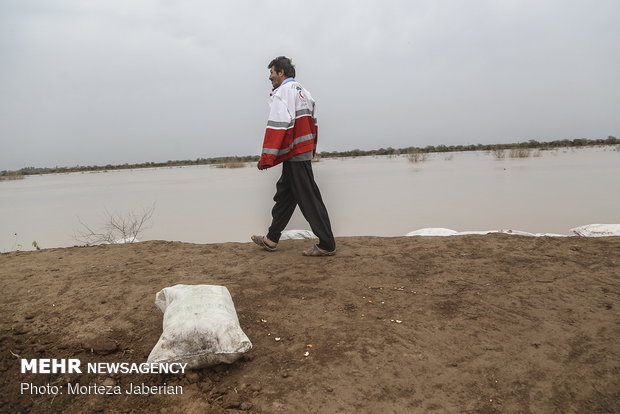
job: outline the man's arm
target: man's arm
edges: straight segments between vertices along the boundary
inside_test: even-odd
[[[294,123],[294,117],[290,112],[285,102],[278,96],[274,96],[270,104],[270,112],[264,138],[260,160],[256,166],[261,170],[275,166],[275,160],[280,150],[288,129],[292,127]]]

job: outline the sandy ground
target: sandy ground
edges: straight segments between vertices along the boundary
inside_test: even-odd
[[[299,255],[312,241],[285,241],[275,253],[264,252],[251,243],[197,244],[156,241],[133,244],[17,252],[0,255],[1,305],[1,379],[0,408],[2,412],[118,412],[209,413],[232,412],[269,413],[313,412],[329,413],[620,413],[620,238],[536,238],[496,234],[484,236],[384,238],[356,237],[339,239],[339,255],[328,258],[310,258]],[[203,369],[183,375],[20,374],[20,358],[78,358],[84,365],[88,362],[144,362],[162,332],[162,314],[153,304],[156,291],[175,284],[225,284],[232,294],[243,329],[255,347],[235,364]],[[21,395],[21,383],[66,387],[67,382],[125,387],[132,383],[180,386],[183,394],[143,395]]]

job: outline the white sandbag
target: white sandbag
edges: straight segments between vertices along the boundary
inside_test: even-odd
[[[498,233],[516,235],[532,237],[569,237],[566,235],[551,233],[532,233],[523,231],[506,229],[502,229],[497,232]]]
[[[497,230],[491,230],[487,231],[464,231],[456,233],[455,235],[485,235],[495,233],[497,233]]]
[[[599,237],[616,236],[620,236],[620,224],[591,224],[577,227],[570,230],[579,236],[590,237]]]
[[[465,231],[457,232],[453,230],[444,228],[426,228],[418,230],[406,234],[406,236],[451,236],[474,235],[503,234],[537,237],[567,237],[566,235],[549,233],[531,233],[523,231],[507,229],[480,231]]]
[[[317,238],[317,237],[312,231],[308,230],[286,230],[282,232],[280,240],[303,239],[313,239]]]
[[[569,235],[553,233],[535,233],[534,236],[539,237],[570,237]]]
[[[457,234],[457,232],[453,230],[444,228],[423,228],[425,229],[420,229],[406,234],[405,236],[451,236]]]
[[[500,229],[497,233],[514,235],[527,236],[531,237],[535,236],[535,234],[528,232],[518,230],[506,229]]]
[[[177,362],[188,364],[188,368],[194,369],[224,363],[232,363],[251,348],[252,344],[240,327],[233,301],[227,288],[223,286],[207,285],[177,285],[163,289],[156,294],[155,304],[164,314],[162,335],[148,357],[148,363],[160,362],[165,363]]]
[[[120,244],[133,243],[137,243],[141,241],[134,236],[130,236],[125,238],[115,240],[111,243],[114,244]]]

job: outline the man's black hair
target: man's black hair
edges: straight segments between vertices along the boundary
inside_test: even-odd
[[[273,67],[276,73],[283,71],[287,77],[295,77],[295,68],[292,63],[291,59],[284,56],[279,56],[270,62],[267,68]]]

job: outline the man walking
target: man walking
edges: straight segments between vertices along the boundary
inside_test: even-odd
[[[309,92],[295,79],[295,69],[289,57],[280,56],[271,61],[268,66],[270,72],[269,79],[274,87],[269,99],[270,111],[261,156],[257,166],[260,171],[282,163],[282,174],[276,185],[275,204],[272,210],[272,223],[266,236],[252,236],[253,241],[266,250],[275,252],[282,232],[288,223],[297,205],[308,222],[313,232],[319,239],[319,243],[304,251],[305,256],[331,256],[335,254],[336,246],[327,210],[324,204],[318,187],[314,179],[311,161],[316,152],[317,136],[317,124],[314,116],[315,102]]]

